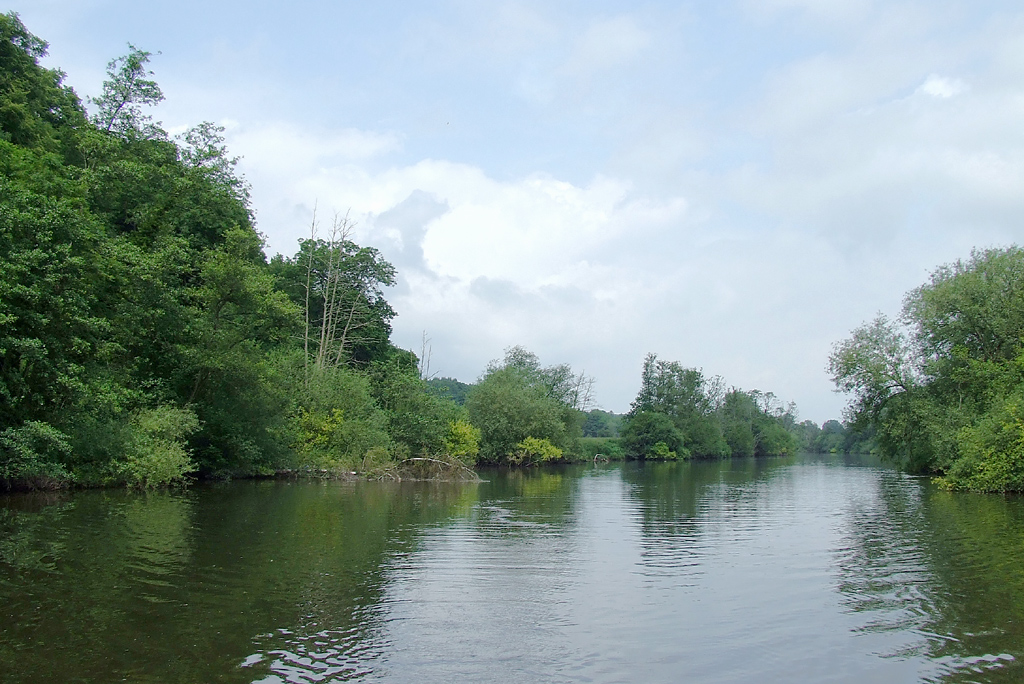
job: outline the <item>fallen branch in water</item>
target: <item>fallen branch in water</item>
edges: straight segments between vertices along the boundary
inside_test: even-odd
[[[481,481],[477,473],[460,462],[456,460],[447,460],[428,457],[412,457],[401,460],[400,464],[433,464],[438,466],[438,472],[434,473],[431,477],[421,478],[408,478],[411,479],[454,479],[452,478],[442,478],[441,475],[452,474],[460,474],[459,480],[470,481]]]

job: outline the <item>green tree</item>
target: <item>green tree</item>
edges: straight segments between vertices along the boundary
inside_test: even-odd
[[[566,454],[578,454],[583,413],[576,408],[584,397],[582,388],[588,380],[573,373],[567,365],[542,367],[535,355],[520,347],[508,349],[503,360],[492,362],[483,376],[470,392],[466,404],[470,420],[481,432],[480,459],[496,463],[513,461],[521,450],[519,446],[527,437],[546,441]]]
[[[472,386],[449,377],[442,377],[438,378],[430,378],[426,380],[427,386],[431,392],[438,396],[450,399],[460,405],[464,405],[469,392]]]
[[[626,417],[624,429],[638,415],[651,412],[664,414],[670,418],[682,439],[681,448],[698,457],[721,457],[730,455],[729,447],[724,437],[716,412],[723,399],[723,383],[721,378],[706,378],[699,369],[687,368],[676,362],[661,361],[652,353],[645,358],[641,379],[641,388]]]
[[[600,437],[605,438],[618,437],[622,422],[622,416],[608,411],[604,411],[600,409],[592,409],[586,413],[586,419],[583,426],[583,437]]]
[[[656,448],[658,444],[664,445],[667,451],[689,455],[685,447],[683,435],[679,431],[670,417],[663,413],[652,411],[640,411],[630,416],[624,426],[622,432],[621,439],[623,446],[631,456],[642,460],[650,457],[657,458]]]
[[[235,176],[216,127],[204,124],[186,134],[180,147],[143,116],[141,108],[160,101],[159,89],[144,68],[149,55],[132,47],[130,55],[113,61],[94,125],[59,73],[38,66],[46,44],[28,33],[15,14],[0,15],[0,270],[0,432],[6,444],[0,479],[33,481],[33,471],[42,477],[92,483],[130,480],[148,468],[141,483],[175,480],[168,474],[196,463],[206,471],[251,472],[265,467],[282,442],[273,432],[285,405],[270,376],[269,350],[286,343],[295,330],[297,309],[274,287],[253,225],[245,183]],[[197,415],[196,429],[180,430],[180,438],[152,437],[150,416]],[[139,459],[143,443],[166,455],[157,471]]]
[[[19,147],[57,154],[62,161],[75,161],[79,156],[77,148],[80,128],[87,122],[80,101],[72,89],[63,85],[64,74],[57,70],[44,69],[37,62],[47,54],[47,43],[28,32],[15,12],[0,15],[0,113],[0,139]],[[12,148],[5,148],[0,160],[13,153]]]
[[[1020,361],[1024,331],[1024,251],[1015,247],[972,252],[970,259],[937,268],[927,283],[907,294],[899,323],[879,317],[872,323],[855,330],[850,338],[836,345],[828,367],[838,388],[853,395],[849,411],[853,427],[869,432],[881,453],[911,471],[941,474],[947,486],[994,491],[1019,490],[1014,436],[1014,412],[1024,379],[1024,366]]]
[[[395,349],[389,358],[375,362],[369,369],[375,400],[387,416],[390,435],[396,444],[401,446],[406,455],[429,456],[445,454],[451,434],[450,425],[465,413],[452,400],[439,397],[428,391],[426,384],[419,376],[417,359],[412,352]]]
[[[129,53],[108,63],[107,70],[108,79],[104,83],[102,95],[90,100],[99,109],[92,120],[99,129],[127,138],[132,137],[150,138],[163,136],[163,132],[151,123],[151,117],[143,114],[142,107],[156,105],[164,99],[163,93],[155,81],[146,77],[154,74],[145,67],[153,53],[142,51],[129,43]]]
[[[394,284],[395,270],[374,248],[359,246],[350,239],[353,225],[345,218],[335,217],[327,239],[317,238],[315,218],[310,238],[300,241],[300,250],[293,258],[275,257],[270,265],[280,287],[304,310],[303,345],[311,364],[321,368],[346,364],[364,365],[387,357],[391,352],[389,338],[394,311],[383,296],[383,288]]]

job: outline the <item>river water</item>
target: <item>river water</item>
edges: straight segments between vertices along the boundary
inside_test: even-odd
[[[147,494],[101,491],[0,497],[0,682],[341,682],[1005,682],[1024,681],[1024,499],[944,493],[928,482],[855,457],[802,455],[786,459],[603,465],[517,471],[483,471],[483,484],[238,482]]]

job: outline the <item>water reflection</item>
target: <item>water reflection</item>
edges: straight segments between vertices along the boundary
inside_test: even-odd
[[[346,676],[366,670],[384,644],[378,637],[384,580],[382,565],[385,553],[411,553],[418,530],[470,509],[474,490],[472,484],[451,487],[360,484],[324,486],[249,482],[195,489],[187,493],[80,492],[65,503],[30,512],[32,497],[13,497],[1,510],[0,577],[0,667],[10,681],[112,681],[124,677],[141,682],[254,681],[280,671],[286,681],[294,681],[294,668],[315,655]]]
[[[847,609],[865,619],[857,628],[858,632],[901,635],[901,647],[879,654],[887,657],[925,656],[933,666],[925,681],[986,682],[1019,681],[1023,673],[1019,659],[1024,650],[1024,501],[1017,498],[956,494],[940,491],[928,482],[888,472],[878,479],[876,499],[859,501],[847,511],[849,545],[837,550],[840,588]]]
[[[789,459],[593,466],[485,472],[482,484],[241,482],[170,493],[95,492],[0,499],[0,668],[5,681],[160,682],[520,681],[999,682],[1021,680],[1024,633],[1024,500],[950,494],[872,463],[849,458],[800,456]]]

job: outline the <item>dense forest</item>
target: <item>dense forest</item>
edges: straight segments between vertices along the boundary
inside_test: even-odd
[[[839,450],[851,448],[842,426],[802,423],[771,394],[726,389],[721,379],[650,356],[644,364],[641,390],[626,417],[591,407],[592,379],[563,364],[543,367],[534,353],[513,346],[471,385],[450,378],[424,379],[416,355],[390,343],[392,310],[383,293],[395,280],[395,270],[376,249],[355,244],[347,217],[315,219],[293,255],[266,259],[243,179],[237,173],[218,126],[205,122],[173,138],[145,113],[164,98],[148,67],[150,54],[134,48],[108,65],[108,79],[88,110],[60,73],[38,64],[48,48],[11,13],[0,18],[0,480],[6,486],[163,485],[188,478],[271,474],[282,470],[396,476],[397,469],[427,462],[461,468],[477,463],[522,464],[596,458],[674,458],[781,454],[804,448]]]
[[[837,387],[855,396],[849,411],[852,424],[872,431],[880,453],[911,472],[934,474],[948,488],[995,492],[1024,491],[1024,250],[1014,247],[976,251],[969,258],[938,268],[926,283],[906,294],[900,319],[893,321],[882,315],[860,327],[833,349],[829,367]]]

